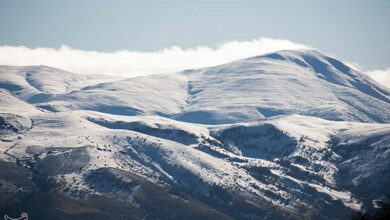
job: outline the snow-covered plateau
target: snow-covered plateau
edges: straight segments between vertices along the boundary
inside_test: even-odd
[[[22,211],[28,212],[32,219],[349,219],[355,211],[373,210],[377,201],[388,202],[390,194],[390,89],[383,87],[364,74],[335,59],[312,50],[281,51],[207,68],[186,70],[176,73],[127,78],[76,74],[45,66],[0,66],[0,210],[17,216]]]

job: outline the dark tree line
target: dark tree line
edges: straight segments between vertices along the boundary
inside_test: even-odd
[[[384,204],[378,209],[373,213],[363,212],[358,212],[351,218],[354,220],[389,220],[390,218],[390,203],[386,204]]]

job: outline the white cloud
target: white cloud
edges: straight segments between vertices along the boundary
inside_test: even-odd
[[[388,88],[390,88],[390,68],[386,68],[388,69],[380,70],[376,70],[366,71],[365,73],[375,80],[376,81],[381,84],[387,87]]]
[[[186,69],[211,66],[221,64],[235,60],[280,50],[295,49],[306,49],[311,47],[302,44],[298,44],[287,40],[266,38],[261,38],[249,41],[231,41],[220,44],[214,49],[209,47],[199,47],[187,49],[183,49],[175,46],[154,52],[144,52],[123,50],[110,53],[91,51],[86,51],[72,48],[68,46],[62,46],[58,49],[46,48],[29,48],[21,46],[17,47],[11,46],[0,46],[0,65],[16,65],[20,66],[29,65],[45,65],[55,67],[69,71],[84,74],[102,74],[126,76],[128,77],[153,74],[174,72]]]
[[[154,74],[176,72],[186,69],[206,67],[221,64],[240,59],[263,54],[280,50],[309,49],[313,48],[303,44],[295,43],[287,40],[267,38],[261,38],[248,41],[231,41],[219,44],[214,48],[201,46],[196,48],[184,49],[175,46],[154,52],[144,52],[123,50],[109,53],[107,52],[87,51],[77,49],[64,45],[58,49],[48,48],[29,48],[22,46],[0,46],[0,65],[14,65],[18,66],[35,65],[45,65],[55,67],[69,71],[82,74],[97,74],[114,75],[130,77]],[[386,87],[390,88],[390,68],[382,70],[363,71],[369,76]],[[350,66],[356,69],[364,69],[359,64],[350,62],[345,62]]]

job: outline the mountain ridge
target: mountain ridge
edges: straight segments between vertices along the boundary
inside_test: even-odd
[[[25,86],[28,91],[29,95],[16,95],[24,100],[28,97],[35,103],[43,108],[62,111],[68,109],[83,109],[107,112],[109,107],[99,104],[80,100],[91,100],[98,96],[101,103],[107,102],[117,114],[156,114],[191,122],[205,118],[201,123],[214,124],[236,122],[253,120],[281,114],[295,114],[311,115],[333,120],[340,120],[390,122],[390,113],[385,110],[390,108],[390,91],[376,83],[367,76],[350,68],[338,61],[313,50],[303,50],[301,51],[282,51],[244,59],[213,67],[190,70],[169,74],[162,74],[124,79],[114,77],[92,80],[87,76],[71,75],[51,87],[59,88],[58,83],[67,82],[72,89],[51,92],[49,83],[44,91],[31,90]],[[77,85],[72,84],[72,79],[81,77],[83,84]],[[29,82],[44,86],[46,82],[37,81]],[[146,91],[148,95],[143,101],[141,98]],[[126,99],[127,96],[133,96],[133,100]],[[308,103],[304,103],[301,99],[306,99]],[[23,88],[21,84],[13,83]],[[332,65],[337,62],[336,68]],[[337,108],[332,111],[332,106]],[[111,101],[116,100],[116,104]]]

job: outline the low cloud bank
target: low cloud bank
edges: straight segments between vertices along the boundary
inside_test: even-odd
[[[55,67],[72,72],[83,74],[95,74],[112,75],[130,77],[163,73],[177,72],[185,69],[198,68],[212,66],[221,64],[236,60],[281,50],[312,49],[311,47],[306,45],[292,42],[288,40],[267,38],[261,38],[248,41],[231,41],[219,44],[214,48],[202,46],[193,48],[185,49],[175,46],[157,51],[153,52],[145,52],[124,50],[113,52],[103,52],[80,50],[64,45],[58,49],[48,48],[29,48],[22,46],[0,46],[0,65],[14,65],[18,66],[35,65],[45,65]],[[383,70],[377,70],[365,71],[368,75],[378,82],[390,88],[390,68]],[[352,64],[355,68],[359,66],[358,64]]]
[[[390,88],[390,68],[386,68],[388,69],[380,70],[376,70],[366,71],[367,76],[368,75],[376,81],[380,83],[388,88]]]
[[[187,49],[183,49],[175,46],[154,52],[144,52],[123,50],[109,53],[105,52],[87,51],[77,49],[64,45],[58,49],[48,48],[29,48],[22,46],[17,47],[11,46],[0,46],[0,65],[16,65],[20,66],[31,65],[46,65],[82,74],[100,74],[124,76],[128,77],[164,73],[174,72],[186,69],[205,67],[221,64],[239,59],[280,50],[297,49],[304,49],[311,48],[305,45],[294,43],[288,40],[265,38],[260,38],[249,41],[231,41],[219,44],[216,48],[204,47],[199,47]]]

